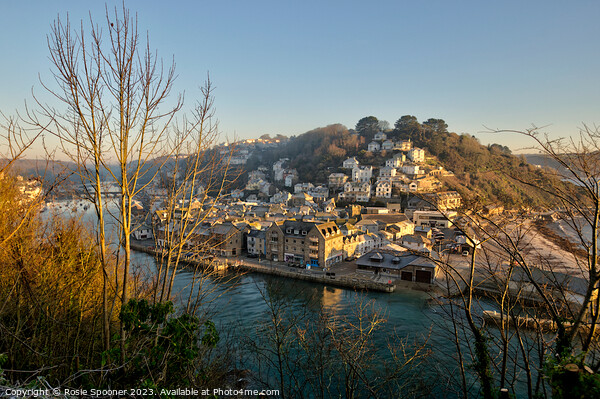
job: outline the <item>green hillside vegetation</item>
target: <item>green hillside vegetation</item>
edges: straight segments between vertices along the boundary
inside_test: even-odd
[[[443,180],[448,189],[458,190],[468,202],[498,203],[510,208],[525,206],[541,207],[555,205],[548,202],[548,196],[538,188],[544,185],[560,185],[564,184],[547,171],[529,164],[524,157],[513,155],[508,147],[495,144],[484,146],[473,136],[466,134],[459,135],[448,131],[448,125],[441,119],[431,118],[419,124],[414,116],[404,116],[395,123],[395,128],[388,136],[397,139],[411,139],[415,146],[425,149],[428,154],[434,156],[441,165],[455,173],[454,177],[443,178]]]
[[[439,165],[455,173],[454,177],[442,178],[446,188],[460,192],[468,203],[500,204],[510,208],[523,206],[530,207],[541,207],[555,205],[547,202],[547,196],[539,188],[541,184],[560,185],[564,184],[549,174],[547,170],[530,165],[523,156],[514,156],[508,147],[497,144],[482,145],[477,138],[467,134],[460,135],[448,131],[448,126],[444,120],[431,118],[421,123],[414,116],[406,115],[397,120],[393,128],[386,131],[389,140],[411,140],[414,146],[423,148],[429,158],[428,163],[435,166]],[[382,166],[387,158],[392,157],[393,151],[374,153],[367,151],[367,146],[380,125],[386,125],[372,116],[360,119],[354,132],[339,123],[312,130],[301,135],[293,137],[285,144],[274,150],[264,151],[253,156],[247,164],[248,171],[260,165],[269,166],[280,158],[290,158],[288,167],[297,169],[301,182],[326,183],[329,173],[342,171],[341,166],[344,159],[354,156],[363,164]]]

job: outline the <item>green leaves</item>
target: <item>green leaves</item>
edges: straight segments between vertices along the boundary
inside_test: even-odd
[[[172,302],[151,304],[146,300],[131,299],[128,303],[123,306],[120,314],[127,336],[126,341],[127,353],[133,354],[124,362],[127,366],[124,373],[118,377],[129,384],[133,382],[145,383],[150,375],[153,381],[163,387],[178,387],[182,384],[191,384],[195,378],[202,377],[201,372],[203,365],[199,363],[202,347],[215,348],[220,339],[215,324],[208,319],[204,324],[204,331],[202,335],[200,322],[197,317],[186,313],[173,317],[174,307]],[[118,348],[114,348],[112,352],[103,354],[103,364],[109,358],[119,359]]]

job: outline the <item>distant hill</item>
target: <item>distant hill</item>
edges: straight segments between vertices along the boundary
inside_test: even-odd
[[[411,140],[415,146],[425,150],[431,164],[442,166],[446,169],[454,172],[456,176],[443,178],[446,188],[460,192],[467,201],[501,204],[507,207],[530,206],[549,206],[553,205],[543,191],[536,188],[543,184],[568,184],[556,180],[542,168],[532,166],[526,157],[513,155],[508,147],[496,144],[482,145],[477,138],[467,134],[461,135],[447,131],[448,127],[443,120],[431,118],[421,124],[412,116],[404,116],[396,122],[394,128],[386,131],[387,137],[396,140]],[[251,170],[261,165],[269,166],[281,158],[290,158],[289,167],[297,169],[301,182],[325,183],[330,173],[340,171],[343,160],[354,155],[361,163],[379,166],[392,156],[392,152],[371,153],[367,151],[367,146],[377,128],[375,117],[367,117],[358,122],[356,131],[352,131],[339,123],[316,129],[291,138],[286,144],[274,149],[255,153],[248,161],[246,169]],[[550,162],[531,156],[530,161],[538,165],[552,166]],[[523,182],[535,183],[533,187]]]

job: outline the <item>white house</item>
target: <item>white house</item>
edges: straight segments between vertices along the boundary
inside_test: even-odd
[[[328,184],[330,188],[335,189],[342,187],[346,182],[348,180],[348,176],[343,173],[333,173],[329,175],[328,180]]]
[[[379,132],[374,135],[374,140],[381,141],[385,141],[387,139],[387,135],[383,132]]]
[[[372,152],[376,152],[380,151],[381,147],[381,146],[378,142],[374,141],[372,141],[372,142],[368,144],[368,151]]]
[[[380,169],[379,177],[383,179],[389,179],[396,176],[397,172],[395,167],[393,167],[385,166]]]
[[[283,192],[278,192],[271,197],[270,202],[273,203],[287,204],[287,203],[291,198],[292,197],[290,193],[285,191],[281,191]]]
[[[431,240],[422,236],[418,235],[407,235],[400,238],[400,245],[411,250],[416,251],[430,251],[432,248],[432,244]]]
[[[393,158],[386,160],[386,166],[391,167],[397,168],[401,166],[406,159],[405,155],[403,154],[398,154],[393,157]]]
[[[392,150],[394,146],[394,144],[391,140],[387,140],[382,143],[381,148],[383,150]]]
[[[132,234],[135,239],[137,240],[141,240],[152,239],[153,235],[152,228],[146,225],[142,225],[134,230]]]
[[[401,172],[407,175],[418,175],[420,171],[419,165],[411,164],[408,164],[401,166]]]
[[[390,182],[388,181],[379,181],[376,183],[375,190],[375,196],[379,198],[391,198],[392,190],[392,186]]]
[[[347,182],[344,186],[344,192],[339,194],[339,198],[346,201],[353,202],[357,201],[360,202],[369,202],[371,194],[371,190],[370,183],[366,182]]]
[[[360,240],[356,248],[356,252],[361,255],[365,254],[373,249],[380,248],[381,246],[381,237],[376,234],[372,233],[366,233],[359,236]]]
[[[371,166],[357,166],[359,167],[355,167],[352,171],[352,177],[353,181],[358,182],[369,182],[372,177],[373,167]]]
[[[277,181],[282,181],[284,178],[284,172],[285,170],[284,165],[288,160],[287,158],[283,158],[273,164],[274,180]]]
[[[284,175],[284,183],[285,187],[292,187],[295,176],[294,174],[290,173]]]
[[[423,149],[417,148],[412,148],[408,153],[408,157],[414,162],[421,163],[419,162],[424,162],[425,158],[425,154]]]
[[[310,192],[308,191],[314,188],[314,186],[313,184],[309,182],[310,183],[298,183],[294,185],[294,193]]]
[[[343,161],[343,168],[348,169],[352,169],[359,166],[359,163],[354,156]]]

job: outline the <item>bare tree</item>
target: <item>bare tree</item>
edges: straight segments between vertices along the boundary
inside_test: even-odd
[[[498,216],[488,215],[479,206],[464,211],[459,229],[475,244],[467,267],[457,268],[457,259],[441,262],[452,287],[461,287],[451,293],[458,295],[458,301],[450,300],[450,304],[461,309],[462,315],[453,308],[450,313],[454,326],[461,370],[465,373],[464,362],[469,356],[475,367],[484,397],[492,397],[496,386],[522,393],[525,385],[528,397],[550,396],[548,381],[553,389],[565,381],[559,376],[568,372],[567,365],[587,376],[586,366],[594,372],[598,370],[598,342],[597,338],[599,273],[598,262],[598,222],[600,218],[598,131],[584,126],[578,138],[552,140],[540,135],[536,128],[517,132],[534,140],[537,148],[556,168],[539,171],[537,181],[526,181],[519,176],[509,177],[546,193],[549,211],[538,216],[558,215],[561,227],[569,232],[574,243],[556,235],[540,221],[533,220],[528,210],[514,210]],[[496,312],[481,314],[481,309],[489,308],[489,302],[477,306],[477,313],[472,310],[482,293],[491,298]],[[468,388],[463,377],[463,392],[467,396]],[[578,389],[575,383],[568,390]]]
[[[165,68],[161,60],[151,51],[148,39],[142,40],[138,31],[137,19],[123,6],[121,10],[106,11],[105,31],[90,17],[88,31],[82,21],[80,29],[74,29],[67,18],[65,23],[60,18],[55,21],[48,42],[56,86],[42,82],[47,91],[58,101],[58,108],[45,104],[36,97],[39,112],[27,111],[27,120],[43,132],[52,134],[60,139],[62,149],[77,165],[76,172],[89,187],[89,199],[93,201],[98,219],[98,239],[100,246],[100,258],[105,274],[104,329],[105,348],[109,345],[111,311],[106,294],[108,284],[114,284],[114,289],[120,292],[120,303],[126,303],[130,294],[131,234],[133,225],[132,204],[134,199],[154,178],[170,154],[176,152],[185,135],[175,136],[172,130],[172,122],[182,106],[183,97],[179,94],[172,102],[171,93],[175,79],[175,63]],[[124,249],[120,269],[109,270],[105,221],[106,203],[102,178],[103,170],[120,189],[118,204],[119,248]],[[113,282],[108,281],[110,276],[115,277]]]

